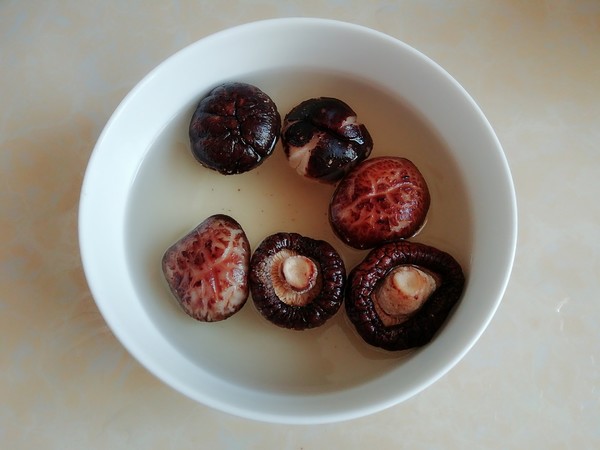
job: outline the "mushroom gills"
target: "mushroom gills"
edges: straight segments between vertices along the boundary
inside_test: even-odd
[[[439,285],[439,281],[435,275],[430,272],[411,264],[396,266],[386,275],[373,292],[372,297],[374,308],[381,321],[386,327],[398,325],[406,321],[423,306]]]

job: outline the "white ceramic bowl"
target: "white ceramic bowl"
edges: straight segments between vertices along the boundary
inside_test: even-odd
[[[90,288],[104,319],[124,346],[153,374],[183,394],[211,407],[247,418],[281,423],[321,423],[355,418],[387,408],[409,398],[437,380],[463,357],[488,325],[501,300],[510,274],[516,245],[516,201],[509,168],[498,139],[475,102],[448,73],[418,51],[382,33],[354,25],[321,19],[279,19],[247,24],[212,35],[185,48],[158,66],[127,95],[109,120],[94,149],[82,188],[79,218],[79,235],[83,265]],[[159,260],[168,246],[211,214],[226,213],[237,219],[246,230],[253,249],[272,231],[294,231],[328,240],[340,251],[349,269],[366,254],[346,248],[335,237],[327,223],[326,208],[333,188],[304,180],[287,167],[281,148],[258,169],[242,175],[223,176],[197,165],[189,151],[186,126],[198,101],[212,86],[225,81],[246,81],[257,85],[274,99],[282,115],[304,98],[334,95],[349,103],[369,129],[375,142],[373,156],[390,154],[408,157],[421,169],[431,189],[432,203],[426,226],[414,239],[451,252],[464,267],[467,279],[464,296],[432,343],[415,351],[396,353],[379,351],[360,341],[342,310],[322,328],[301,332],[279,329],[259,316],[250,299],[240,312],[224,322],[205,324],[190,319],[179,309],[163,281]]]

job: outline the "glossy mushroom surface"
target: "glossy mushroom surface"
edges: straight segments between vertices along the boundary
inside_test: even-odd
[[[226,215],[215,215],[209,217],[190,232],[167,249],[162,260],[163,273],[172,293],[183,310],[196,320],[208,322],[220,321],[226,319],[241,309],[249,296],[248,275],[250,256],[250,246],[244,231],[237,221]]]
[[[430,196],[427,184],[422,174],[409,159],[397,157],[380,157],[368,159],[362,162],[340,181],[332,197],[329,208],[329,221],[336,235],[345,243],[355,248],[362,249],[372,248],[381,244],[413,236],[424,224],[430,204]]]
[[[249,284],[254,304],[260,313],[271,322],[283,328],[302,330],[321,326],[338,311],[343,301],[343,295],[346,276],[344,263],[335,249],[327,242],[306,237],[296,233],[277,233],[264,239],[254,252],[250,264]]]
[[[345,103],[339,99],[328,97],[320,97],[304,101],[292,109],[284,118],[282,133],[282,144],[290,165],[301,175],[311,179],[326,183],[334,183],[340,179],[353,167],[370,155],[373,147],[373,141],[365,125],[358,121],[356,113]]]
[[[189,128],[189,135],[192,153],[202,165],[226,175],[243,173],[253,169],[261,164],[272,154],[279,136],[281,125],[281,118],[275,104],[269,96],[257,87],[246,83],[232,82],[218,86],[200,101],[192,117]]]
[[[387,244],[372,250],[349,274],[345,297],[345,306],[348,317],[364,341],[371,345],[393,351],[423,346],[430,341],[446,320],[451,310],[457,303],[463,291],[465,280],[461,266],[451,255],[433,247],[407,241],[401,241]]]

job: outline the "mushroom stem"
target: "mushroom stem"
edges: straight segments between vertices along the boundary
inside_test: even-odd
[[[282,265],[282,274],[284,279],[293,290],[299,293],[303,293],[311,289],[315,285],[318,272],[316,265],[311,259],[302,255],[294,255],[285,259]]]
[[[388,274],[380,285],[375,291],[373,295],[373,299],[376,311],[383,323],[387,326],[396,325],[405,321],[413,314],[420,309],[437,287],[436,279],[430,274],[421,270],[415,266],[409,265],[403,265],[397,267]]]
[[[303,306],[311,302],[320,290],[322,284],[319,267],[315,261],[311,258],[289,249],[284,249],[274,255],[271,265],[271,275],[273,288],[277,297],[283,302],[290,305]]]

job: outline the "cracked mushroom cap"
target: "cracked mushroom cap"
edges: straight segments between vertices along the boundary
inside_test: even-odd
[[[368,159],[362,162],[340,181],[331,199],[329,210],[329,220],[333,230],[342,241],[357,249],[373,248],[384,243],[411,237],[417,233],[424,224],[430,204],[430,193],[425,179],[414,163],[405,158],[385,156]]]
[[[320,97],[306,100],[295,107],[285,116],[281,136],[283,147],[289,163],[299,174],[307,178],[325,183],[334,184],[359,163],[370,155],[373,147],[373,141],[365,125],[359,122],[356,114],[349,105],[338,99],[329,97]]]
[[[198,321],[209,322],[221,321],[233,315],[243,307],[249,294],[248,273],[251,249],[245,233],[240,224],[228,215],[218,214],[209,217],[167,249],[162,258],[162,270],[170,290],[184,312]]]

